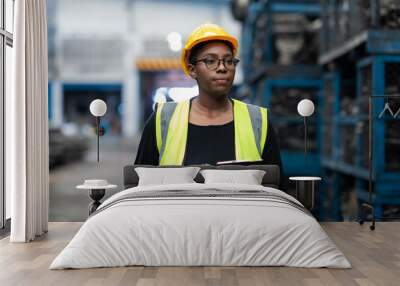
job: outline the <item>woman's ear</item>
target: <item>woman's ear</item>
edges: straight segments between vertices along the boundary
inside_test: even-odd
[[[191,78],[195,79],[197,78],[197,74],[195,68],[196,67],[192,64],[189,64],[188,67],[188,69],[190,77],[193,77]]]

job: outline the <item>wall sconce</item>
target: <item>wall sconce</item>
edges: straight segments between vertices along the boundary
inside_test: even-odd
[[[307,120],[306,118],[310,116],[314,113],[315,108],[313,103],[311,100],[307,99],[303,99],[298,103],[297,108],[298,113],[304,118],[304,144],[305,160],[307,156]]]
[[[96,99],[91,102],[90,107],[90,111],[92,115],[96,117],[96,124],[97,144],[97,162],[99,162],[99,137],[104,135],[106,130],[102,127],[100,127],[100,118],[105,114],[107,110],[107,106],[105,102],[104,101],[99,99]]]

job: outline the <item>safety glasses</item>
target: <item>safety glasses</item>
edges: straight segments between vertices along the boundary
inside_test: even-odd
[[[219,59],[221,58],[208,56],[208,57],[201,59],[196,60],[192,63],[195,64],[199,62],[203,62],[209,70],[214,70],[218,69],[219,66],[221,62],[222,62],[225,68],[229,70],[234,70],[239,62],[239,59],[230,57]]]

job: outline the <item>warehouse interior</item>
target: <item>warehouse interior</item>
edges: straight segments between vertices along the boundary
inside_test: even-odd
[[[359,221],[375,219],[379,221],[398,220],[400,214],[400,2],[395,0],[207,0],[196,1],[91,0],[47,0],[48,70],[48,93],[50,192],[50,221],[81,221],[87,219],[87,205],[90,201],[86,193],[76,191],[74,187],[90,176],[103,177],[122,188],[122,166],[133,163],[144,125],[154,109],[156,102],[177,101],[194,97],[198,92],[196,82],[183,73],[180,63],[180,52],[191,30],[204,23],[218,24],[239,40],[239,63],[230,97],[268,108],[269,115],[278,136],[285,177],[288,183],[288,193],[293,194],[297,185],[288,178],[295,176],[316,176],[321,178],[317,185],[316,200],[313,214],[320,221]],[[109,107],[100,124],[105,131],[100,140],[100,163],[96,161],[95,119],[89,112],[90,101],[101,98]],[[8,17],[5,24],[6,58],[4,70],[10,70],[12,43],[12,17]],[[314,102],[315,112],[307,118],[301,116],[296,108],[303,98]],[[11,218],[10,195],[3,189],[4,224]],[[14,1],[6,1],[5,12],[12,16]],[[105,199],[119,190],[107,192]]]
[[[396,1],[315,1],[311,0],[301,1],[173,1],[168,4],[171,15],[199,11],[189,24],[183,24],[180,18],[172,20],[164,13],[151,10],[157,6],[167,5],[165,1],[85,1],[86,8],[91,7],[93,14],[84,28],[68,25],[78,2],[57,0],[48,2],[49,20],[49,119],[53,127],[62,129],[67,134],[80,134],[92,139],[81,144],[81,150],[88,150],[78,165],[95,158],[90,150],[94,151],[93,117],[85,109],[93,98],[103,98],[110,107],[102,123],[108,132],[101,139],[104,145],[103,156],[114,151],[115,142],[125,142],[128,153],[123,163],[133,162],[141,130],[154,108],[155,102],[177,100],[197,95],[195,82],[184,75],[179,64],[179,53],[190,29],[205,22],[215,22],[240,39],[240,64],[230,96],[247,102],[267,107],[279,139],[284,170],[290,193],[294,193],[295,183],[287,179],[292,176],[321,176],[316,195],[317,202],[313,213],[321,221],[357,221],[363,216],[372,219],[371,209],[362,207],[366,203],[373,204],[375,216],[378,220],[399,218],[400,148],[399,116],[400,100],[399,93],[400,52],[400,4]],[[296,107],[301,99],[309,99],[315,104],[315,113],[307,119],[307,157],[304,150],[305,133],[304,118],[299,115]],[[113,9],[115,15],[107,33],[95,29],[102,11]],[[164,27],[140,22],[145,13],[152,13],[161,20],[169,23]],[[68,176],[68,166],[55,163],[54,178]],[[121,174],[114,171],[109,180],[121,185]],[[73,183],[77,184],[85,178],[77,176]],[[86,215],[83,211],[81,215],[70,219],[77,220]],[[54,216],[54,220],[64,220],[63,216]],[[383,112],[387,104],[392,109]],[[132,22],[134,15],[140,15]]]

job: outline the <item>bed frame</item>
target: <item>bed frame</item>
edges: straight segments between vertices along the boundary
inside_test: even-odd
[[[193,166],[199,167],[202,169],[210,169],[233,170],[246,170],[251,169],[262,170],[267,171],[262,180],[262,185],[267,187],[278,188],[280,180],[280,171],[278,165],[251,165],[247,166],[241,165],[227,165],[223,166],[203,165],[190,165]],[[157,168],[170,167],[178,168],[183,166],[162,166],[140,165],[128,165],[124,167],[124,189],[135,187],[138,185],[139,178],[135,170],[136,167],[148,167]],[[204,183],[204,179],[200,173],[198,173],[194,180],[199,183]]]

